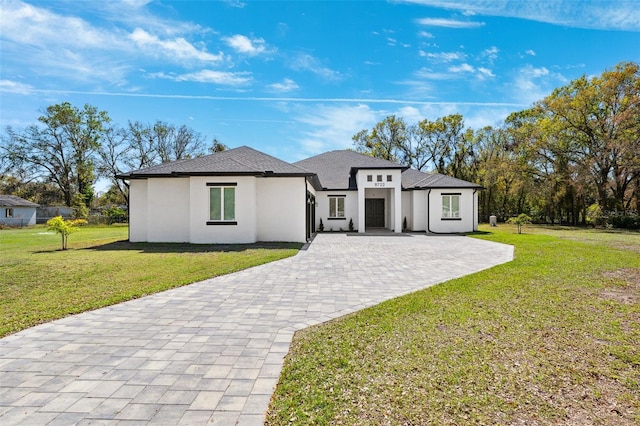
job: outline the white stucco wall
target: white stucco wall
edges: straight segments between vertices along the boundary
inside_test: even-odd
[[[0,207],[0,223],[5,224],[11,226],[31,226],[36,224],[36,207]],[[6,216],[6,209],[12,209],[12,217],[8,218]]]
[[[477,191],[474,195],[474,189],[463,189],[458,188],[454,189],[432,189],[429,198],[429,228],[430,232],[445,233],[470,232],[477,229]],[[460,193],[460,220],[442,220],[442,194],[452,194],[455,193]]]
[[[341,228],[346,232],[349,228],[349,221],[353,219],[354,230],[358,230],[358,200],[357,191],[350,190],[338,190],[334,191],[319,191],[316,195],[316,231],[322,218],[325,230],[326,231],[332,230],[337,231]],[[345,196],[345,216],[344,220],[329,219],[329,196]]]
[[[148,226],[147,222],[148,218],[147,211],[147,179],[136,179],[129,182],[129,240],[132,242],[144,242],[148,241],[147,230]]]
[[[412,218],[412,231],[426,231],[427,227],[427,190],[416,190],[410,192],[412,200],[411,212]]]
[[[306,192],[305,177],[280,177],[276,178],[256,178],[257,220],[257,241],[266,241],[306,242]]]
[[[359,221],[365,226],[365,198],[385,198],[385,227],[393,230],[398,233],[402,232],[402,222],[404,217],[402,213],[401,178],[401,169],[363,169],[357,171],[356,178],[358,189],[358,198],[359,208],[358,215]],[[363,226],[358,228],[359,232],[365,232],[365,227]],[[387,174],[392,176],[391,182],[387,181]],[[367,180],[368,175],[372,175],[372,181]],[[382,175],[382,181],[377,180],[378,175]],[[384,195],[378,195],[379,192]]]
[[[149,242],[189,242],[189,208],[190,202],[189,177],[182,178],[155,178],[147,180],[147,237]]]
[[[407,223],[407,230],[412,230],[413,226],[412,205],[413,199],[411,191],[404,191],[401,193],[402,205],[402,213],[403,227],[405,218]]]
[[[189,241],[196,244],[229,243],[252,243],[257,241],[256,184],[256,178],[252,176],[226,176],[204,177],[195,176],[190,178],[190,185],[189,190],[191,203],[189,212],[190,218]],[[210,203],[210,187],[206,183],[235,183],[235,225],[206,224],[210,221],[209,213]]]

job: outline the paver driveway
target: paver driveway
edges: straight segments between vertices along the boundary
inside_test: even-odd
[[[23,331],[0,340],[0,424],[179,424],[261,424],[291,340],[295,331],[431,285],[509,261],[513,258],[513,247],[465,237],[453,236],[319,234],[309,248],[294,257],[106,308],[70,317]]]

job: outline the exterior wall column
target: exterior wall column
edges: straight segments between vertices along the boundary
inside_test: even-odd
[[[393,209],[394,217],[394,233],[402,233],[402,223],[403,219],[402,210],[402,202],[401,187],[397,184],[393,191],[394,205],[394,211]]]
[[[360,184],[361,177],[359,172],[357,176],[358,192],[358,233],[365,233],[365,186]]]

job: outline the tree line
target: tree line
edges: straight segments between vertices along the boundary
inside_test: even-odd
[[[128,187],[117,176],[127,171],[151,166],[171,161],[196,157],[226,149],[225,145],[214,138],[208,145],[203,136],[185,125],[179,126],[161,121],[152,123],[130,122],[125,128],[113,125],[108,113],[90,105],[78,108],[66,102],[48,107],[38,119],[38,123],[19,130],[6,127],[0,146],[0,193],[17,195],[41,204],[63,204],[76,210],[79,216],[86,216],[95,198],[95,183],[100,178],[109,179],[110,186],[102,201],[106,203],[128,205]]]
[[[623,62],[595,77],[583,76],[559,88],[527,109],[511,113],[501,125],[477,129],[465,128],[463,115],[453,114],[432,120],[426,119],[410,125],[401,117],[388,116],[369,130],[363,130],[353,136],[354,147],[359,152],[400,163],[422,171],[433,171],[480,184],[486,189],[479,194],[479,217],[486,222],[493,213],[503,220],[525,213],[540,223],[598,224],[607,219],[615,225],[640,228],[638,216],[640,209],[640,70],[637,63]]]
[[[527,109],[511,113],[500,125],[474,129],[466,127],[462,115],[454,114],[410,124],[401,117],[390,115],[368,130],[363,130],[353,136],[354,148],[361,153],[397,162],[422,171],[433,171],[480,184],[485,188],[479,195],[479,215],[484,222],[493,213],[503,220],[525,213],[537,222],[578,224],[628,221],[632,227],[640,227],[640,69],[635,62],[623,62],[597,76],[583,76],[559,88]],[[129,122],[124,128],[113,125],[107,113],[89,105],[78,108],[66,102],[47,107],[37,123],[19,131],[9,127],[4,132],[0,146],[0,193],[14,194],[41,204],[53,204],[57,201],[84,212],[93,203],[95,182],[100,177],[108,179],[111,185],[101,201],[116,204],[128,204],[128,187],[116,177],[124,172],[170,161],[191,158],[226,149],[215,137],[208,145],[203,136],[187,126],[178,126],[160,121],[153,123]]]

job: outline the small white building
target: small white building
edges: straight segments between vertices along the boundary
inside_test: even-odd
[[[350,230],[362,232],[374,229],[385,229],[398,233],[405,231],[420,231],[430,233],[451,233],[470,232],[477,229],[477,191],[482,187],[472,183],[437,174],[423,173],[392,162],[371,157],[351,151],[334,151],[291,164],[247,147],[241,147],[202,157],[168,163],[127,173],[119,177],[130,182],[130,242],[248,243],[263,241],[307,242],[322,223],[325,231]]]
[[[17,196],[0,194],[0,224],[17,227],[31,226],[36,224],[36,209],[39,205],[24,199]]]

